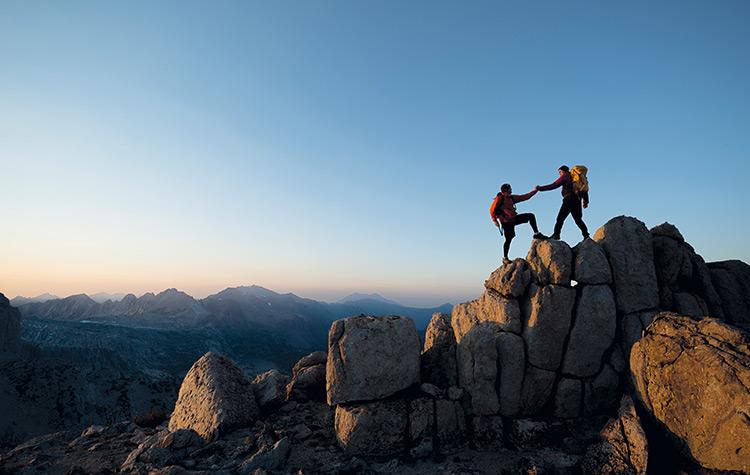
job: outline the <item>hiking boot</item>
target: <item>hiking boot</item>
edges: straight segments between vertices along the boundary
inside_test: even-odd
[[[503,261],[503,265],[510,265],[512,261],[509,258],[505,257],[504,256],[502,263]]]
[[[549,238],[540,232],[538,232],[533,235],[533,239],[537,239],[542,240],[548,239]]]

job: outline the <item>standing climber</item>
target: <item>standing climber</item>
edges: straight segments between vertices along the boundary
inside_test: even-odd
[[[530,213],[517,214],[515,203],[526,201],[536,194],[538,190],[533,190],[526,194],[522,195],[513,195],[511,185],[506,183],[501,186],[500,191],[496,196],[490,208],[491,219],[505,237],[503,248],[504,256],[503,261],[504,265],[510,262],[508,255],[511,242],[515,236],[514,226],[529,222],[534,232],[533,238],[537,239],[545,239],[546,237],[539,232],[534,214]]]
[[[553,234],[549,239],[560,239],[560,233],[564,222],[568,215],[572,214],[574,221],[581,231],[584,239],[590,238],[586,225],[582,219],[582,208],[587,208],[589,203],[588,194],[588,187],[586,183],[586,190],[581,189],[577,191],[569,167],[563,165],[558,169],[559,173],[559,178],[554,182],[548,185],[541,186],[537,185],[534,190],[541,191],[547,191],[562,187],[561,193],[563,198],[562,204],[557,216]],[[586,167],[578,167],[584,170]],[[585,171],[583,175],[585,177]]]

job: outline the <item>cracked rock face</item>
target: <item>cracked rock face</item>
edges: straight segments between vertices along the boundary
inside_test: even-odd
[[[553,285],[548,285],[542,287],[532,286],[529,303],[524,310],[524,328],[522,334],[526,344],[529,363],[541,369],[555,371],[559,368],[563,354],[563,346],[570,327],[572,312],[576,296],[576,291],[570,288]]]
[[[580,378],[594,376],[599,372],[601,366],[604,353],[611,345],[615,336],[617,320],[614,296],[608,285],[589,285],[582,288],[577,305],[575,322],[571,331],[568,347],[563,366],[563,372]]]
[[[326,386],[327,402],[332,405],[358,401],[365,401],[385,398],[420,381],[420,343],[413,320],[403,317],[362,317],[343,318],[334,322],[329,332],[328,360],[326,367]]]
[[[340,446],[349,453],[372,458],[387,458],[397,455],[405,450],[408,414],[406,402],[400,398],[395,400],[377,401],[359,404],[343,405],[336,406],[335,419],[335,433]]]
[[[631,217],[620,216],[612,219],[597,230],[593,237],[603,248],[611,265],[617,305],[618,310],[624,314],[647,309],[657,308],[659,304],[659,297],[652,242],[652,236],[644,224],[640,221]]]
[[[572,272],[572,250],[564,241],[556,240],[534,240],[527,256],[527,260],[532,270],[532,274],[536,283],[540,285],[569,285],[571,280]]]
[[[191,429],[207,440],[213,440],[225,432],[235,428],[250,425],[258,415],[258,408],[256,403],[252,385],[239,367],[225,357],[209,352],[194,363],[182,383],[174,410],[169,422],[169,430]]]
[[[523,296],[531,280],[531,271],[527,262],[522,259],[515,259],[510,264],[502,266],[495,270],[485,282],[485,288],[494,290],[503,297],[508,298],[519,298]]]
[[[441,388],[446,388],[457,385],[456,346],[456,342],[449,314],[443,313],[434,313],[425,333],[424,348],[421,357],[421,369],[422,381],[433,384]]]
[[[630,354],[631,373],[638,398],[652,415],[667,429],[680,449],[703,467],[720,470],[750,471],[750,395],[750,341],[747,334],[710,317],[699,320],[671,313],[660,313],[654,320],[640,340],[634,344]]]
[[[746,329],[750,329],[750,265],[738,260],[728,260],[730,261],[713,262],[708,264],[713,285],[720,298],[724,316],[728,322],[742,326]]]
[[[668,223],[664,223],[651,229],[653,243],[655,267],[659,286],[660,308],[686,315],[699,316],[710,315],[716,318],[724,318],[721,299],[717,293],[711,280],[711,275],[708,267],[704,261],[684,239],[676,227]]]
[[[601,432],[601,441],[588,449],[582,461],[582,472],[591,475],[609,475],[613,474],[632,475],[645,475],[648,461],[648,446],[645,433],[642,428],[634,407],[632,399],[628,396],[623,396],[617,418],[610,419]]]

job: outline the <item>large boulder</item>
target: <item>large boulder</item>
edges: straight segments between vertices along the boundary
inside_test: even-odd
[[[563,364],[563,373],[570,374],[581,378],[592,376],[598,373],[602,364],[603,353],[611,346],[615,336],[617,324],[617,319],[614,296],[608,285],[587,285],[582,288],[577,307],[575,322],[573,326]]]
[[[527,256],[527,260],[532,270],[532,274],[536,283],[540,285],[548,285],[552,284],[561,285],[569,285],[571,280],[572,272],[572,250],[564,241],[556,240],[534,240]]]
[[[699,320],[670,313],[660,313],[646,330],[644,335],[632,348],[630,358],[631,373],[638,398],[682,451],[703,467],[718,470],[750,472],[750,449],[747,445],[750,438],[750,336],[711,317]]]
[[[389,396],[420,382],[420,343],[414,323],[411,319],[402,317],[370,317],[360,316],[334,321],[329,332],[328,358],[326,368],[326,388],[327,400],[330,405],[379,399]]]
[[[726,261],[714,262],[708,264],[713,285],[720,298],[725,319],[730,323],[742,326],[746,329],[750,328],[750,265],[738,260],[730,260]]]
[[[612,284],[612,278],[610,266],[605,253],[601,246],[595,241],[591,239],[585,239],[573,248],[574,260],[574,266],[573,279],[579,284],[597,285],[600,284]]]
[[[658,287],[654,263],[654,257],[651,233],[641,221],[631,217],[620,216],[612,219],[596,231],[593,238],[601,245],[606,254],[612,269],[618,311],[624,314],[642,310],[658,308],[659,303]]]
[[[280,406],[284,401],[286,397],[286,387],[289,382],[289,377],[281,373],[276,369],[272,369],[255,377],[252,383],[253,391],[259,408],[264,411],[270,411]]]
[[[511,417],[517,415],[521,408],[521,399],[525,370],[525,351],[523,339],[519,336],[511,333],[501,332],[496,337],[498,376],[501,383],[498,389],[500,412],[503,416]]]
[[[15,307],[11,306],[9,300],[0,292],[0,353],[5,352],[16,352],[20,346],[21,315]]]
[[[304,402],[310,400],[316,400],[323,401],[326,397],[326,370],[327,354],[323,351],[317,351],[303,357],[293,366],[291,379],[286,386],[286,399]]]
[[[553,371],[549,371],[537,368],[533,366],[527,365],[521,396],[521,415],[538,415],[547,405],[552,395],[557,374]]]
[[[526,344],[529,363],[541,369],[555,371],[559,368],[562,357],[564,343],[570,329],[573,307],[575,302],[576,290],[570,288],[554,285],[540,286],[532,285],[529,302],[524,308],[524,326],[522,334]]]
[[[336,437],[340,446],[349,453],[353,455],[379,459],[390,458],[403,452],[406,448],[409,416],[406,401],[402,399],[391,399],[387,400],[355,404],[337,405],[335,413],[335,429]]]
[[[450,315],[438,312],[434,314],[426,330],[424,346],[421,357],[421,377],[422,381],[444,388],[457,385],[456,341],[450,319]]]
[[[247,379],[242,370],[230,360],[222,356],[209,352],[196,361],[187,373],[180,388],[177,402],[169,422],[170,431],[181,429],[191,429],[207,440],[212,440],[227,432],[239,427],[251,425],[259,413],[251,382]]]
[[[522,328],[521,311],[518,300],[503,297],[493,290],[486,290],[479,299],[455,305],[452,310],[451,321],[456,341],[460,342],[464,335],[475,326],[481,324],[490,324],[499,331],[507,331],[520,334]]]
[[[531,280],[531,271],[527,262],[523,259],[515,259],[509,264],[501,266],[493,272],[485,282],[485,287],[495,291],[504,298],[519,298],[523,296]]]
[[[587,449],[581,464],[582,473],[593,475],[645,475],[648,462],[648,444],[645,434],[635,410],[632,399],[628,396],[623,396],[617,418],[609,420],[601,432],[601,440]]]
[[[472,328],[458,344],[457,355],[459,384],[468,395],[467,406],[470,414],[479,415],[497,414],[499,408],[499,402],[496,390],[497,373],[497,355],[496,340],[497,332],[492,326],[484,325],[477,325]]]
[[[679,231],[673,224],[664,223],[651,229],[653,240],[654,257],[657,279],[659,285],[660,305],[662,309],[695,316],[711,315],[716,318],[723,318],[723,311],[720,298],[715,289],[711,280],[709,269],[704,261],[684,239]]]

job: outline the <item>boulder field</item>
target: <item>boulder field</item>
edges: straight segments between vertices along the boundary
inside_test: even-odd
[[[197,361],[186,376],[170,420],[155,427],[131,422],[89,428],[81,434],[60,433],[33,439],[0,456],[0,471],[86,473],[121,470],[130,473],[526,473],[645,474],[656,458],[679,459],[679,472],[699,474],[713,469],[750,473],[750,339],[742,328],[749,320],[748,266],[738,260],[707,264],[668,222],[649,230],[636,218],[618,217],[609,221],[586,240],[572,248],[562,241],[533,240],[526,259],[517,259],[489,274],[479,298],[454,306],[451,313],[435,313],[422,343],[411,319],[395,316],[359,316],[338,320],[330,327],[328,349],[301,358],[288,377],[275,369],[249,380],[231,361],[210,352]],[[670,441],[667,451],[649,453],[651,436]]]

